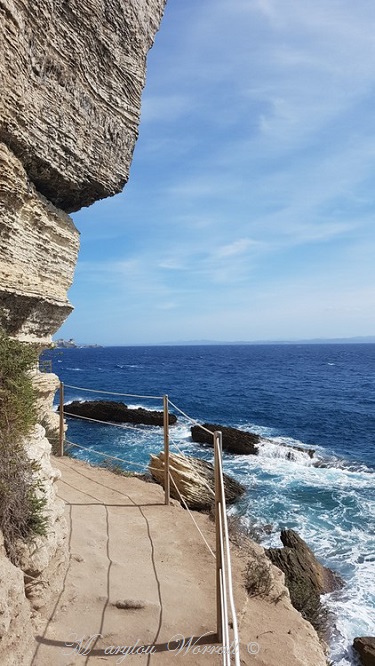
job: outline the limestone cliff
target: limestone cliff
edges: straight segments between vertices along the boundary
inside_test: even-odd
[[[0,326],[11,336],[45,347],[72,309],[66,294],[72,282],[79,245],[79,235],[68,213],[120,191],[127,180],[139,124],[141,95],[145,80],[146,57],[160,23],[166,0],[39,0],[0,0]],[[58,475],[49,463],[50,445],[45,436],[45,428],[39,424],[24,444],[31,458],[39,460],[41,466],[40,479],[48,497],[49,535],[22,549],[22,570],[10,564],[0,541],[0,664],[28,664],[30,654],[17,651],[17,645],[28,645],[36,613],[61,584],[66,564],[65,525],[54,484]],[[36,371],[35,382],[39,391],[38,408],[41,422],[50,433],[56,425],[50,408],[58,380],[54,375],[40,376]]]
[[[141,94],[145,79],[145,60],[162,16],[165,0],[90,0],[83,3],[79,0],[0,0],[0,36],[1,52],[0,79],[0,140],[7,144],[21,161],[29,177],[39,192],[61,209],[71,212],[121,190],[127,179],[139,122]]]

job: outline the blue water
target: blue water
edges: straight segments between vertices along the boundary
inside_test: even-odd
[[[332,641],[332,660],[339,666],[355,664],[349,647],[355,635],[374,635],[375,572],[375,344],[326,345],[253,345],[138,347],[56,350],[46,352],[44,357],[53,359],[53,369],[66,384],[98,390],[160,396],[167,393],[172,402],[194,419],[238,427],[258,433],[265,439],[258,456],[224,455],[224,469],[246,484],[247,492],[237,509],[246,521],[256,525],[272,524],[272,533],[264,536],[264,545],[280,545],[279,534],[281,527],[296,528],[325,564],[340,572],[346,583],[345,589],[323,598],[334,617],[335,632]],[[140,427],[135,430],[123,429],[69,419],[69,440],[127,460],[126,468],[141,471],[147,465],[150,453],[161,451],[163,435],[158,428]],[[178,424],[171,428],[171,438],[184,452],[212,459],[212,450],[190,442],[190,422],[179,414]],[[317,449],[313,460],[303,453],[295,453],[293,461],[287,460],[287,450],[276,443],[305,445]],[[65,387],[65,401],[77,399],[111,398]],[[123,398],[129,406],[161,408],[161,400]],[[97,462],[101,456],[76,449],[78,456]]]

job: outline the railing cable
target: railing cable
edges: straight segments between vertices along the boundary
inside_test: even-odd
[[[187,457],[180,448],[175,441],[171,440],[171,445],[175,447],[181,456],[185,459],[186,459],[187,463],[192,470],[198,477],[201,482],[208,490],[213,497],[215,497],[215,493],[213,489],[211,488],[206,480],[192,464]]]
[[[191,422],[198,426],[203,430],[211,435],[215,434],[214,433],[206,428],[196,420],[191,417],[178,407],[169,399],[169,404],[170,404],[179,412],[184,416]]]
[[[142,430],[133,426],[124,425],[123,423],[117,423],[105,421],[94,419],[90,417],[86,417],[81,415],[72,414],[64,411],[64,416],[70,418],[82,419],[84,420],[102,424],[105,425],[115,427],[122,429],[126,429],[135,431],[139,433],[143,431]]]
[[[97,451],[97,450],[82,446],[72,442],[68,440],[65,440],[66,444],[88,452],[90,453],[94,453],[98,455],[102,456],[106,459],[110,459],[114,460],[135,466],[139,467],[144,471],[148,469],[155,471],[161,471],[157,468],[149,466],[151,465],[146,466],[141,464],[134,461],[127,460],[101,452]],[[128,470],[123,470],[126,471]]]
[[[185,500],[181,494],[175,482],[171,473],[170,474],[170,478],[182,503],[189,514],[194,524],[201,536],[209,551],[213,557],[215,560],[216,558],[215,553],[214,553],[203,534],[196,521]]]
[[[65,387],[77,390],[81,390],[87,392],[103,394],[113,395],[117,396],[130,397],[145,399],[155,399],[162,400],[164,396],[147,395],[143,395],[124,393],[113,392],[104,390],[98,390],[81,387],[65,384],[64,383]]]

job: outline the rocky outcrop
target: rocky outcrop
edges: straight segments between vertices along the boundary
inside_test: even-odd
[[[49,343],[51,336],[62,324],[72,309],[67,296],[67,291],[71,285],[79,246],[79,235],[70,217],[62,211],[57,209],[38,192],[28,176],[21,162],[4,144],[0,143],[0,228],[1,238],[0,269],[0,325],[10,335],[26,341],[35,342],[43,346]]]
[[[353,646],[356,651],[359,655],[362,666],[375,666],[375,637],[358,637],[354,639]]]
[[[13,0],[0,0],[0,42],[1,46],[0,79],[1,98],[0,115],[0,138],[23,163],[32,184],[57,207],[70,212],[120,191],[127,180],[140,118],[141,93],[145,82],[146,55],[151,46],[162,16],[165,0],[121,0],[81,2],[77,0],[36,0],[32,3]]]
[[[223,450],[237,454],[258,454],[258,445],[260,441],[260,437],[254,433],[250,433],[233,428],[209,423],[203,423],[204,431],[201,426],[196,425],[191,428],[191,433],[193,441],[208,444],[213,447],[213,437],[206,431],[209,430],[212,434],[216,431],[222,431],[222,444]]]
[[[170,470],[171,478],[170,491],[171,497],[180,501],[180,494],[190,509],[201,510],[209,510],[214,504],[214,467],[208,462],[192,457],[175,454],[170,454]],[[224,474],[225,499],[228,504],[234,502],[245,492],[245,488],[233,478]],[[165,460],[164,451],[157,456],[151,454],[149,467],[152,477],[164,487]]]
[[[145,79],[146,57],[160,22],[166,0],[121,0],[80,2],[76,0],[36,0],[32,3],[21,0],[0,0],[0,326],[9,335],[44,349],[72,309],[66,294],[72,283],[79,245],[79,234],[68,214],[101,198],[120,191],[127,180],[140,117],[140,98]],[[51,440],[56,436],[57,420],[51,409],[57,381],[53,375],[39,376],[36,370],[34,380],[38,393],[39,424],[25,443],[30,457],[40,462],[39,480],[46,493],[49,524],[47,537],[35,540],[32,546],[20,546],[23,573],[18,568],[17,581],[7,594],[6,587],[0,587],[0,625],[5,594],[9,605],[0,640],[0,664],[29,664],[26,647],[30,633],[30,618],[62,584],[62,577],[67,558],[64,522],[61,517],[62,505],[56,498],[55,483],[57,475],[49,463],[50,445],[45,436],[45,428]],[[8,648],[17,636],[24,648],[12,662]],[[14,571],[1,549],[0,556],[0,576],[5,570]],[[24,575],[26,583],[23,596],[17,586]]]
[[[75,415],[107,422],[140,424],[158,426],[163,426],[163,411],[148,410],[141,408],[129,408],[124,402],[108,401],[74,401],[71,403],[64,405],[64,414],[68,415]],[[169,413],[168,417],[169,421],[169,425],[175,424],[178,418],[173,414]]]
[[[56,375],[52,373],[36,372],[33,378],[33,385],[37,394],[36,407],[38,412],[40,424],[44,427],[46,436],[52,446],[52,453],[57,453],[58,448],[60,421],[58,413],[54,411],[54,396],[60,385],[60,381]]]
[[[320,622],[320,595],[339,589],[343,584],[342,580],[336,573],[322,565],[302,538],[293,530],[281,530],[281,538],[284,548],[271,548],[265,551],[272,563],[285,573],[285,583],[290,592],[291,600],[294,606],[298,610],[315,625]]]
[[[13,565],[8,558],[5,551],[3,536],[0,531],[0,647],[1,663],[7,666],[17,666],[30,663],[33,650],[33,629],[31,619],[30,606],[25,595],[24,577],[21,569]]]
[[[191,427],[191,435],[194,442],[207,444],[213,447],[213,439],[208,430],[213,434],[216,431],[222,431],[222,442],[223,450],[233,454],[257,455],[261,446],[268,443],[275,445],[275,442],[262,438],[257,434],[230,427],[214,424],[204,423],[203,426],[197,425]],[[315,449],[301,447],[277,442],[277,447],[282,447],[285,451],[287,460],[294,460],[295,457],[293,452],[296,451],[306,454],[312,459],[315,453]]]

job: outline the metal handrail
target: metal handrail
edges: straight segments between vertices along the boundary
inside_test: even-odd
[[[215,512],[216,542],[217,546],[216,559],[217,601],[217,628],[218,638],[223,644],[223,666],[230,666],[232,654],[235,666],[240,666],[240,655],[239,636],[237,618],[234,600],[231,561],[229,536],[226,509],[225,491],[222,464],[222,434],[219,430],[214,433],[215,467]],[[228,596],[233,626],[233,643],[230,645],[229,634],[228,601]]]

